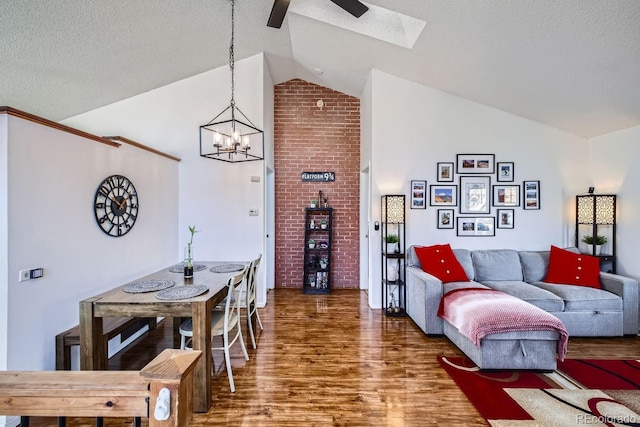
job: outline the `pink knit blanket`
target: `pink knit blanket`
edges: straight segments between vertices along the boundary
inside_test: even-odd
[[[568,335],[566,328],[559,319],[545,311],[518,298],[496,290],[490,289],[471,288],[454,290],[445,294],[441,301],[438,316],[446,320],[479,347],[482,339],[489,335],[498,333],[520,331],[557,331],[560,336],[557,346],[558,359],[563,360],[566,354]]]

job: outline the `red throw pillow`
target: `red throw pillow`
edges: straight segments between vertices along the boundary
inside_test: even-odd
[[[415,247],[415,251],[417,256],[420,261],[422,269],[426,272],[438,278],[444,283],[462,281],[469,281],[464,269],[456,258],[449,244],[444,245],[436,245],[425,247]]]
[[[584,286],[597,288],[601,288],[599,277],[600,275],[600,263],[598,258],[589,255],[579,254],[556,247],[552,245],[551,247],[548,272],[544,282],[559,284],[567,284]]]

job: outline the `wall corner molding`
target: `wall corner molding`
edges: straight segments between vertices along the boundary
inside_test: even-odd
[[[9,106],[0,106],[0,114],[6,114],[58,130],[69,133],[107,145],[114,147],[120,147],[121,144],[111,140],[85,132],[57,122],[37,116],[33,114],[22,111]]]
[[[155,149],[145,145],[122,136],[105,136],[102,138],[112,141],[116,141],[130,145],[153,153],[166,158],[179,162],[182,160],[179,158],[171,155]]]

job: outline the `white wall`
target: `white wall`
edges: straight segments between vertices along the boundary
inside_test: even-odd
[[[175,250],[178,245],[177,233],[178,203],[178,162],[128,145],[117,148],[16,117],[8,116],[8,164],[6,170],[8,174],[8,228],[7,297],[0,302],[7,307],[8,324],[6,345],[0,351],[7,356],[6,368],[10,370],[55,370],[55,335],[78,323],[78,301],[178,261]],[[95,191],[104,178],[113,174],[123,174],[133,182],[139,195],[140,208],[136,224],[127,235],[117,238],[107,236],[96,224],[93,207]],[[44,267],[44,278],[23,282],[18,282],[19,270]]]
[[[588,171],[584,166],[587,162],[587,140],[571,134],[375,70],[370,75],[370,92],[363,95],[363,110],[371,110],[372,212],[372,221],[380,220],[380,196],[386,194],[407,194],[407,245],[449,243],[455,248],[506,248],[540,250],[549,248],[551,244],[562,246],[573,245],[575,195],[588,187]],[[436,184],[436,162],[456,162],[456,154],[484,153],[495,154],[495,161],[515,162],[515,184],[522,184],[522,180],[541,180],[541,210],[523,210],[521,206],[515,210],[515,230],[496,230],[496,237],[456,237],[455,229],[442,230],[436,228],[437,207],[427,206],[427,210],[409,209],[409,189],[411,180],[427,180],[428,185]],[[381,307],[380,264],[377,257],[372,256],[370,302],[373,307]],[[370,253],[380,253],[380,232],[370,227]],[[459,185],[458,174],[453,184]],[[496,183],[494,174],[491,185]],[[456,206],[455,218],[459,212]],[[495,207],[490,214],[495,215]]]
[[[360,289],[378,288],[377,283],[372,279],[380,277],[373,275],[373,266],[379,258],[379,232],[374,231],[373,223],[379,220],[379,215],[373,218],[371,208],[379,198],[372,197],[372,177],[374,172],[371,162],[373,115],[372,110],[373,80],[370,74],[360,99],[360,130],[361,134],[360,149],[360,179],[367,182],[360,182],[360,189],[368,194],[361,194],[360,201],[360,242],[361,260],[360,273]],[[380,305],[378,292],[368,292],[368,302],[371,307],[376,307]]]
[[[263,62],[262,66],[263,72],[263,127],[265,142],[265,158],[263,170],[264,185],[263,185],[265,197],[263,210],[264,214],[264,228],[263,233],[264,239],[263,260],[260,267],[258,283],[264,283],[264,291],[258,290],[258,305],[263,306],[266,302],[266,290],[275,288],[275,220],[274,149],[274,112],[275,108],[274,101],[274,85],[270,70],[266,62],[266,57],[262,54]]]
[[[8,313],[8,282],[9,280],[7,267],[9,229],[8,226],[8,202],[7,198],[8,188],[8,183],[7,179],[8,171],[8,116],[5,114],[0,114],[0,260],[5,260],[5,262],[0,262],[0,370],[7,370],[7,361]],[[0,426],[3,420],[0,416]]]
[[[196,234],[193,245],[196,260],[224,260],[228,261],[249,260],[264,252],[265,220],[265,166],[263,161],[234,164],[199,157],[199,126],[208,122],[230,104],[230,68],[226,65],[215,69],[65,120],[65,124],[99,135],[121,135],[181,158],[179,177],[179,243],[174,248],[175,258],[183,256],[183,249],[189,237],[188,226],[195,225],[200,232]],[[235,103],[257,127],[263,129],[266,103],[273,105],[273,96],[265,99],[265,91],[274,89],[265,87],[269,80],[264,77],[265,69],[264,56],[260,54],[235,63]],[[267,302],[263,273],[258,285],[258,305],[263,306]],[[259,216],[249,216],[249,209],[259,209]],[[272,144],[272,130],[270,135],[265,137],[265,143]],[[260,176],[260,182],[251,182],[251,176]],[[176,203],[175,199],[166,203]]]
[[[7,370],[8,326],[8,309],[9,305],[8,296],[9,285],[8,284],[8,266],[6,261],[8,257],[7,251],[8,247],[9,230],[8,225],[8,202],[7,198],[8,188],[8,182],[7,178],[8,172],[8,116],[5,114],[0,114],[0,260],[5,260],[5,262],[0,262],[0,370]],[[14,417],[0,416],[0,427],[8,425],[14,426],[19,424],[19,417]]]
[[[640,279],[640,266],[637,259],[637,250],[635,240],[640,233],[640,193],[637,188],[640,183],[640,170],[637,166],[637,162],[640,157],[640,126],[627,129],[590,139],[589,144],[589,161],[585,166],[589,171],[592,178],[590,185],[595,186],[595,192],[603,194],[617,194],[617,273]]]

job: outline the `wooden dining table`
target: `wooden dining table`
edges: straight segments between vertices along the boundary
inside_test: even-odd
[[[194,267],[203,266],[207,267],[195,272],[192,279],[185,279],[183,273],[170,272],[170,266],[80,302],[80,370],[107,370],[102,354],[104,354],[102,334],[104,317],[167,317],[174,318],[191,317],[193,321],[193,349],[202,351],[202,356],[196,366],[194,374],[194,412],[207,412],[211,404],[212,363],[211,344],[211,311],[227,294],[227,283],[229,278],[241,271],[219,273],[211,271],[212,268],[227,270],[233,266],[247,266],[247,262],[224,262],[208,261],[206,262],[194,262]],[[161,291],[148,291],[124,292],[125,287],[130,290],[131,285],[154,283],[159,281],[172,281],[176,283],[170,288],[185,286],[206,286],[207,290],[202,294],[184,299],[166,300],[157,298]],[[175,291],[189,291],[176,288]]]

